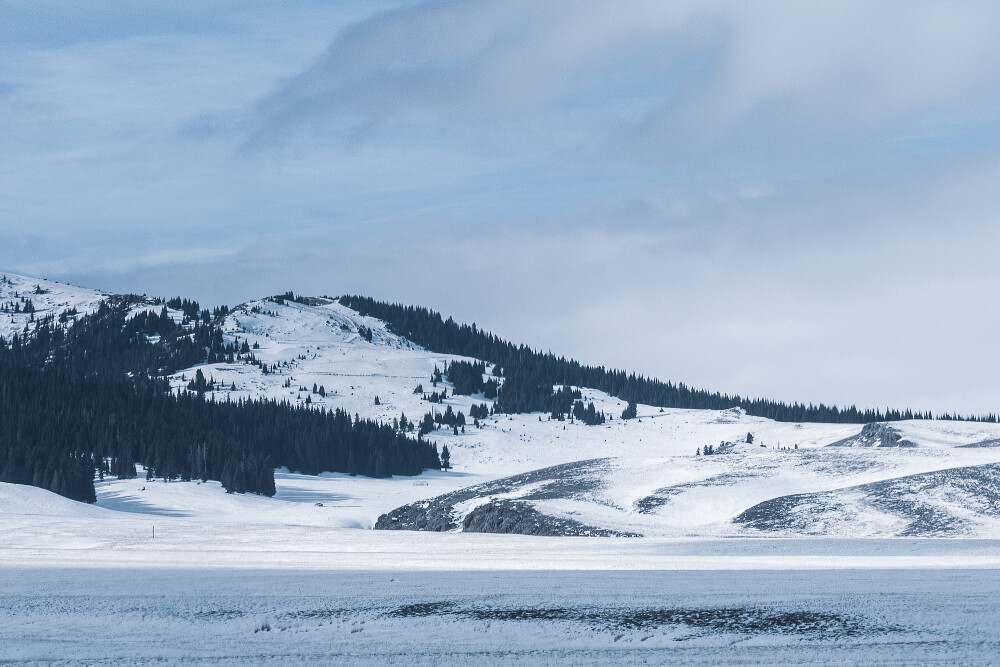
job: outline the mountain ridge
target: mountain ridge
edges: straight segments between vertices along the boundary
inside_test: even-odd
[[[220,431],[179,431],[171,458],[139,448],[128,454],[113,450],[65,450],[64,455],[98,473],[96,500],[127,512],[150,506],[129,482],[129,475],[147,475],[147,483],[195,484],[220,479],[225,490],[289,494],[288,483],[346,492],[307,493],[336,508],[354,524],[372,528],[384,516],[459,491],[441,515],[448,531],[514,529],[539,534],[693,536],[730,537],[743,534],[733,519],[756,504],[797,493],[840,493],[849,487],[952,468],[1000,463],[1000,448],[967,446],[1000,439],[1000,426],[990,421],[903,419],[874,428],[852,423],[775,421],[733,406],[718,410],[656,406],[550,376],[551,368],[538,370],[441,351],[446,345],[423,338],[423,344],[400,334],[400,325],[348,307],[358,297],[305,297],[287,293],[209,311],[186,299],[122,298],[95,292],[61,296],[58,284],[45,283],[35,312],[0,313],[17,335],[20,353],[32,350],[36,371],[53,378],[64,372],[100,372],[102,355],[113,355],[117,367],[132,367],[130,378],[205,414],[194,422],[206,424],[226,413],[283,412],[294,426],[264,429],[260,443],[236,422]],[[355,449],[336,449],[347,435],[318,436],[307,424],[324,413],[355,430],[369,428],[410,447],[428,447],[422,473],[411,482],[396,469],[386,469],[364,435]],[[586,489],[537,478],[545,470],[585,469]],[[876,431],[913,447],[825,447],[838,442],[867,442],[863,434]],[[452,335],[474,330],[421,308]],[[34,288],[33,279],[18,276],[16,286],[1,282],[21,297]],[[493,344],[520,354],[527,349],[475,330]],[[517,412],[534,396],[545,398],[544,411]],[[131,431],[131,410],[114,409],[125,435]],[[155,505],[172,514],[175,494],[159,494]],[[992,522],[969,523],[971,534],[993,534]],[[496,493],[498,480],[527,475],[525,480]],[[88,367],[72,350],[101,351]],[[586,368],[569,359],[542,357],[542,363],[570,364],[570,370]],[[536,393],[505,402],[504,393],[512,388]],[[118,343],[89,346],[88,340],[104,340],[107,332]],[[42,471],[39,486],[59,489]],[[60,324],[61,308],[79,311]],[[205,442],[210,465],[199,464]],[[12,464],[0,459],[0,474]],[[269,443],[291,442],[285,450]],[[24,451],[19,465],[32,461]],[[454,472],[436,472],[450,464]]]

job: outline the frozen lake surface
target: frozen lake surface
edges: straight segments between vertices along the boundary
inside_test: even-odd
[[[78,569],[9,567],[0,569],[0,663],[157,664],[648,664],[991,664],[1000,656],[1000,571],[991,569],[596,571],[383,571],[371,572],[208,569]]]

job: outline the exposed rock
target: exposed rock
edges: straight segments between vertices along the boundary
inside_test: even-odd
[[[526,532],[522,534],[550,534],[554,535],[599,534],[601,530],[568,520],[555,519],[533,509],[529,501],[553,499],[582,499],[599,487],[610,465],[609,459],[594,459],[544,468],[462,489],[427,500],[405,505],[380,516],[373,528],[380,530],[400,530],[447,531],[459,528],[460,517],[456,516],[456,506],[469,500],[490,498],[502,494],[522,493],[516,500],[518,505],[531,509],[538,515],[529,521],[522,507],[515,513],[525,521],[512,521],[513,513],[483,510],[472,524],[471,532],[517,532],[533,530],[531,521],[536,521],[554,531],[561,527],[567,532]],[[510,530],[496,531],[480,527],[487,526],[514,526]],[[605,531],[609,534],[619,535],[624,533]],[[578,530],[591,532],[574,532]]]
[[[414,530],[436,532],[444,532],[455,529],[457,525],[452,518],[452,506],[446,503],[436,502],[428,501],[402,506],[380,516],[376,522],[374,529],[379,530]]]
[[[761,532],[787,534],[828,535],[853,532],[852,524],[857,524],[869,517],[876,521],[897,525],[892,534],[902,537],[954,536],[963,534],[976,518],[993,519],[1000,517],[1000,464],[987,464],[936,471],[907,476],[831,491],[783,496],[757,504],[741,513],[733,522]]]
[[[720,413],[714,421],[714,423],[723,424],[728,424],[737,423],[747,416],[744,409],[739,407],[733,407],[720,412]]]
[[[969,444],[959,446],[959,448],[989,448],[1000,447],[1000,439],[988,439],[977,442]]]
[[[522,501],[494,500],[477,507],[464,518],[463,530],[467,532],[556,536],[636,537],[640,535],[588,526],[575,520],[555,517],[541,513],[528,503]]]
[[[883,422],[864,424],[860,434],[830,444],[829,447],[917,447],[916,443],[902,438],[898,430]]]

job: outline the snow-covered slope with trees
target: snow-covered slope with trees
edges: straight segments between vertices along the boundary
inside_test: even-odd
[[[80,316],[94,311],[107,296],[100,292],[46,280],[28,277],[11,273],[0,273],[0,336],[9,341],[14,334],[22,335],[33,327],[35,321],[49,317],[64,322],[72,321]]]
[[[382,480],[336,472],[318,476],[282,469],[275,473],[275,497],[225,493],[217,482],[144,480],[107,476],[96,485],[97,505],[111,516],[150,516],[207,526],[243,524],[252,532],[286,525],[349,529],[387,528],[544,534],[637,535],[661,538],[765,535],[890,536],[923,534],[1000,537],[991,494],[992,466],[1000,461],[1000,426],[995,423],[917,420],[878,425],[780,422],[748,415],[739,408],[720,410],[673,409],[637,404],[634,418],[622,419],[627,402],[588,387],[571,387],[606,420],[596,426],[543,413],[505,414],[493,413],[494,397],[455,395],[448,367],[475,359],[429,351],[396,334],[381,320],[363,316],[332,298],[283,296],[249,302],[206,318],[221,334],[221,350],[213,362],[178,370],[168,378],[175,393],[192,388],[218,403],[264,398],[312,409],[338,410],[396,427],[412,438],[424,424],[424,438],[449,451],[452,470]],[[0,286],[7,308],[0,318],[7,333],[23,331],[26,317],[93,312],[105,294],[9,274]],[[9,515],[30,504],[11,501],[21,493],[46,494],[26,487],[3,485]],[[905,519],[910,507],[939,517],[926,532]],[[165,314],[184,328],[193,316],[174,304]],[[164,304],[136,301],[129,312],[159,314]],[[504,383],[500,370],[484,363],[484,381]],[[921,506],[905,500],[915,489],[926,494]],[[23,306],[30,297],[35,313],[25,316]]]

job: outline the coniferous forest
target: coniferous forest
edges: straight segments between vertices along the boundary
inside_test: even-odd
[[[692,388],[682,383],[666,382],[623,371],[584,365],[577,361],[534,350],[524,345],[516,346],[472,325],[458,324],[451,318],[443,319],[439,313],[425,308],[388,303],[361,296],[344,296],[339,299],[342,304],[359,312],[385,321],[392,332],[435,352],[466,356],[486,361],[498,367],[504,379],[499,391],[496,410],[503,413],[544,412],[568,412],[573,405],[553,387],[557,385],[593,388],[628,402],[670,408],[718,410],[739,407],[748,414],[786,422],[861,423],[933,418],[932,413],[890,409],[882,410],[782,402],[758,398],[749,398]],[[941,414],[936,418],[975,421],[997,422],[997,415],[969,416]]]
[[[273,467],[283,466],[309,474],[330,471],[379,477],[419,474],[422,470],[442,467],[435,445],[410,438],[398,429],[339,411],[329,412],[265,400],[228,401],[207,399],[203,388],[172,394],[164,378],[166,374],[198,363],[239,357],[252,363],[252,353],[246,346],[225,345],[214,322],[225,312],[198,311],[197,304],[185,302],[185,325],[174,322],[164,311],[127,315],[139,299],[126,297],[103,303],[97,312],[67,326],[40,319],[29,336],[14,336],[9,342],[0,338],[0,481],[34,485],[86,503],[95,501],[94,475],[136,476],[135,462],[145,466],[148,478],[219,480],[228,491],[274,495]]]

